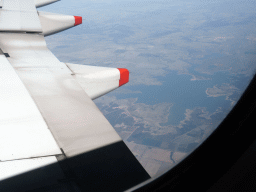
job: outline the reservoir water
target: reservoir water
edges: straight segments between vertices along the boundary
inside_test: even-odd
[[[213,114],[220,106],[221,109],[226,111],[231,109],[231,101],[226,99],[226,96],[210,97],[206,94],[207,88],[213,88],[213,86],[219,86],[225,83],[227,84],[234,85],[243,91],[248,83],[248,78],[243,76],[237,77],[232,76],[229,72],[217,72],[212,75],[206,75],[209,80],[198,80],[192,81],[192,76],[185,74],[179,74],[175,71],[171,71],[169,74],[163,77],[159,77],[158,80],[162,82],[162,85],[158,85],[148,86],[144,85],[128,86],[133,91],[141,91],[143,94],[131,94],[119,95],[118,98],[138,98],[137,103],[144,103],[148,105],[153,105],[161,103],[172,103],[173,105],[169,112],[168,122],[162,125],[169,125],[167,124],[178,125],[185,117],[186,109],[193,109],[196,107],[205,107],[208,112]],[[193,74],[196,74],[197,72],[193,70]],[[201,72],[199,76],[203,76]],[[236,81],[238,77],[240,81]]]

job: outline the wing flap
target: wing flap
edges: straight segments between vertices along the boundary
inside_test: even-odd
[[[53,137],[36,106],[25,87],[4,55],[2,54],[0,57],[0,89],[1,87],[0,97],[0,161],[2,161],[27,158],[41,156],[47,156],[52,155],[61,154],[61,152]]]
[[[2,9],[0,9],[0,31],[6,31],[25,32],[42,32],[40,21],[38,17],[37,11],[36,9],[34,0],[5,0],[3,3]]]
[[[83,153],[120,141],[121,139],[107,120],[73,77],[70,71],[58,69],[43,69],[31,70],[27,68],[25,69],[19,68],[17,72],[29,91],[36,103],[59,145],[68,157],[74,156]],[[36,76],[40,76],[40,78],[35,79]]]

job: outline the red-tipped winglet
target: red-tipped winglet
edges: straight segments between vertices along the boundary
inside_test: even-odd
[[[119,87],[127,83],[128,83],[129,79],[129,71],[127,69],[123,68],[117,68],[120,72],[120,74]]]
[[[82,17],[78,16],[74,16],[75,20],[75,22],[74,26],[81,24],[82,24]]]

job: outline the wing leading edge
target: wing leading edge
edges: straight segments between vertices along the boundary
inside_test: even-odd
[[[14,94],[11,106],[6,107],[14,111],[14,107],[18,107],[21,114],[30,110],[25,107],[23,109],[22,104],[26,99],[30,98],[31,105],[36,105],[40,119],[41,124],[45,126],[44,130],[49,132],[52,139],[54,138],[58,146],[55,152],[48,154],[40,154],[41,149],[34,150],[40,153],[34,155],[27,149],[28,156],[18,156],[6,162],[4,158],[0,159],[0,174],[4,170],[10,170],[10,173],[0,176],[2,179],[0,189],[10,189],[14,191],[25,191],[32,188],[31,180],[37,180],[34,182],[45,181],[42,185],[37,186],[45,189],[54,183],[61,192],[64,186],[68,185],[73,182],[81,190],[105,190],[117,191],[124,190],[149,178],[149,176],[129,150],[116,132],[91,99],[98,97],[128,82],[129,75],[125,69],[114,69],[89,66],[83,67],[78,70],[79,66],[73,64],[73,67],[60,62],[47,48],[44,38],[43,33],[39,32],[33,33],[20,33],[16,31],[4,31],[0,33],[0,48],[4,54],[0,55],[0,62],[8,66],[9,73],[2,67],[0,72],[5,75],[2,80],[2,86],[7,87],[5,81],[11,81],[12,87],[4,92],[0,92],[0,98],[4,98],[5,94],[9,95]],[[44,137],[36,139],[32,133],[38,134],[38,125],[34,124],[31,119],[26,119],[31,125],[31,131],[26,127],[22,130],[12,131],[10,135],[6,130],[5,119],[1,119],[0,124],[1,130],[6,140],[10,142],[4,145],[0,143],[0,152],[0,158],[4,156],[4,152],[11,154],[19,154],[18,148],[9,148],[9,146],[21,145],[34,139],[48,149],[46,144],[47,140],[39,141]],[[24,92],[28,93],[24,99],[19,94],[21,86]],[[8,167],[20,166],[25,164],[24,169],[9,169]],[[0,27],[5,28],[5,24],[0,19]],[[17,120],[15,125],[20,126],[23,121]],[[5,109],[1,108],[0,113],[4,115]],[[60,178],[65,180],[64,184],[59,182]],[[35,169],[46,165],[45,169]],[[9,121],[14,124],[13,116]],[[12,77],[16,77],[17,85]],[[48,180],[44,178],[47,175],[52,175],[52,177],[47,176]],[[27,181],[30,185],[24,185]],[[105,81],[104,87],[102,85],[103,81]],[[18,24],[17,26],[27,26]],[[55,170],[54,175],[51,171]],[[20,138],[15,141],[14,138]],[[33,164],[28,162],[32,160]],[[48,181],[50,177],[52,182]],[[17,183],[23,183],[21,186]],[[23,189],[22,186],[28,187]],[[12,185],[14,181],[16,185]],[[38,147],[37,144],[32,144]],[[55,174],[57,172],[62,174]],[[72,182],[69,179],[72,178]],[[118,184],[112,182],[118,182]]]

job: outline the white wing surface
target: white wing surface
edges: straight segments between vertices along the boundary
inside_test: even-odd
[[[20,31],[27,32],[42,32],[41,25],[38,16],[34,1],[35,0],[4,0],[3,3],[2,9],[0,11],[0,31],[9,31],[22,32]]]
[[[40,7],[51,4],[52,3],[54,3],[61,0],[34,0],[35,5],[37,8]],[[3,1],[5,0],[0,0],[0,7],[1,9],[3,5]]]
[[[121,140],[121,139],[110,124],[75,79],[67,66],[59,61],[47,48],[43,35],[33,34],[27,34],[7,33],[5,34],[0,34],[0,45],[4,51],[9,55],[8,59],[31,95],[38,107],[49,128],[52,132],[58,144],[64,151],[67,156],[74,156],[96,148],[110,144]]]
[[[4,55],[0,54],[0,88],[1,86],[0,100],[0,160],[3,161],[27,158],[41,156],[47,156],[61,154],[61,152],[46,124],[38,109],[30,95],[12,67]]]
[[[0,131],[0,190],[23,191],[44,187],[50,185],[56,185],[56,191],[64,191],[67,185],[80,190],[103,190],[118,191],[126,189],[149,178],[148,175],[120,138],[111,125],[96,106],[92,100],[109,92],[128,82],[130,73],[125,69],[120,69],[68,64],[59,61],[47,47],[43,32],[48,31],[46,36],[82,23],[81,17],[67,17],[51,14],[45,18],[59,24],[43,30],[41,23],[47,21],[39,18],[34,0],[5,0],[0,11]],[[43,5],[54,1],[40,1]],[[111,184],[113,180],[121,184],[117,185]],[[43,188],[45,192],[53,188]],[[60,179],[65,180],[63,185]],[[61,20],[63,24],[57,23]]]

